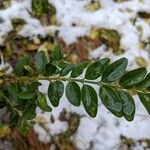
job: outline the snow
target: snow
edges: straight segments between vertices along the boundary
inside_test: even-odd
[[[12,0],[10,7],[4,10],[0,10],[0,16],[4,21],[0,25],[0,45],[4,42],[5,38],[13,28],[11,21],[14,18],[21,18],[25,20],[26,24],[18,34],[27,37],[33,38],[38,35],[44,36],[54,33],[54,31],[59,30],[59,37],[63,38],[68,45],[75,42],[78,37],[88,35],[93,27],[101,28],[114,29],[121,35],[120,45],[125,51],[125,53],[117,56],[109,51],[105,51],[106,45],[102,45],[89,54],[89,58],[110,57],[113,61],[121,57],[127,57],[129,61],[128,69],[137,67],[135,60],[136,57],[141,56],[149,63],[148,70],[150,70],[149,56],[150,44],[148,44],[150,40],[150,23],[147,21],[138,17],[137,14],[138,11],[145,11],[150,12],[150,0],[134,0],[121,3],[117,3],[111,0],[99,0],[102,6],[99,10],[92,12],[86,11],[84,6],[91,1],[89,0],[49,0],[56,8],[57,12],[56,16],[58,21],[59,26],[43,26],[38,19],[32,17],[29,12],[31,11],[31,0]],[[107,150],[118,149],[121,135],[137,140],[143,138],[150,138],[150,129],[149,131],[150,118],[144,108],[139,101],[138,97],[135,95],[136,109],[136,115],[134,121],[128,122],[123,118],[117,118],[114,116],[100,103],[98,113],[96,118],[90,118],[81,105],[79,108],[70,105],[64,94],[58,107],[53,109],[51,113],[42,112],[38,107],[37,110],[37,116],[42,116],[45,120],[44,128],[47,130],[45,131],[41,125],[37,124],[33,127],[38,134],[40,140],[44,142],[48,142],[51,140],[50,135],[55,135],[66,131],[68,127],[67,121],[59,121],[59,115],[64,108],[69,112],[75,112],[81,116],[80,124],[78,130],[72,137],[78,148],[82,150],[90,149],[92,141],[92,150]],[[39,89],[42,92],[47,93],[48,83],[50,82],[44,81]],[[143,49],[140,45],[142,41],[148,43]],[[49,120],[52,115],[55,120],[54,124]],[[143,149],[138,144],[135,149]],[[48,104],[52,107],[48,99],[47,99]],[[72,24],[76,24],[76,26],[72,26]],[[138,31],[139,28],[143,30]]]

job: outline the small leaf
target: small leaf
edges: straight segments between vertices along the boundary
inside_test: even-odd
[[[48,63],[47,65],[46,63],[45,70],[45,76],[50,76],[56,74],[58,69],[57,67],[50,63]]]
[[[145,79],[142,81],[137,85],[136,84],[136,88],[144,89],[148,89],[146,88],[150,87],[150,73],[148,73]]]
[[[71,77],[74,78],[75,78],[82,74],[84,69],[85,69],[88,64],[89,63],[83,63],[76,65],[73,69],[71,73]]]
[[[24,67],[25,65],[29,65],[30,64],[31,56],[25,56],[23,57],[17,61],[17,63],[15,67],[14,73],[18,76],[20,76],[24,75]]]
[[[38,107],[44,111],[49,112],[53,111],[52,110],[51,108],[47,103],[47,101],[45,95],[43,93],[39,92],[38,94],[37,103]]]
[[[56,61],[58,61],[62,59],[63,58],[63,54],[62,56],[60,45],[56,45],[54,49],[53,56],[52,58]]]
[[[23,117],[28,120],[31,120],[35,118],[36,116],[36,111],[35,113],[36,107],[36,106],[32,104],[33,105],[28,105],[23,112]]]
[[[28,133],[30,128],[29,127],[29,126],[26,120],[24,119],[22,119],[19,123],[18,127],[19,125],[19,129],[20,133],[24,136],[27,136]]]
[[[101,76],[106,69],[110,61],[110,59],[108,58],[105,58],[101,59],[89,65],[86,71],[85,78],[91,80],[93,80]]]
[[[23,91],[18,94],[18,98],[23,99],[31,99],[37,94],[32,91]]]
[[[138,95],[142,104],[143,104],[149,114],[150,114],[150,93],[143,93],[139,92]]]
[[[128,60],[127,59],[123,57],[123,58],[120,59],[114,62],[108,66],[106,71],[103,73],[102,77],[102,81],[105,82],[112,82],[120,78],[124,73],[127,67]]]
[[[102,102],[108,110],[112,112],[115,116],[119,117],[123,116],[122,109],[122,102],[120,98],[119,97],[117,92],[111,88],[107,86],[102,86],[104,87],[100,87],[99,94],[100,97]]]
[[[24,69],[28,72],[28,74],[32,76],[34,71],[33,70],[30,66],[26,65],[24,65]]]
[[[45,72],[45,66],[47,63],[47,59],[44,51],[41,51],[37,53],[35,57],[35,64],[38,71],[40,73],[44,74]]]
[[[73,64],[69,64],[65,66],[64,66],[60,72],[60,75],[63,76],[67,75],[74,67],[74,65]]]
[[[75,82],[68,82],[67,86],[66,87],[66,96],[68,100],[72,105],[76,106],[80,106],[81,98],[81,93],[79,85]]]
[[[123,105],[123,111],[124,117],[127,119],[125,120],[132,121],[134,119],[135,111],[135,105],[134,100],[131,95],[129,95],[126,91],[120,90],[119,93],[119,95],[122,101]]]
[[[48,96],[51,103],[54,107],[57,107],[59,105],[59,101],[62,96],[64,92],[64,84],[60,81],[56,81],[51,83],[50,84],[48,90]]]
[[[136,85],[142,81],[142,79],[143,81],[145,77],[147,72],[145,68],[144,67],[140,67],[140,68],[130,71],[126,73],[121,77],[120,82],[119,82],[121,86],[128,88],[130,88]]]
[[[98,106],[97,94],[96,92],[91,86],[84,84],[82,88],[82,100],[84,107],[86,111],[90,116],[94,118],[95,117],[96,117]]]

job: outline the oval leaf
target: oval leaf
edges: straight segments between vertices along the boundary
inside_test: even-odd
[[[17,76],[21,76],[24,75],[24,67],[25,65],[29,65],[30,64],[31,56],[25,56],[23,57],[17,61],[17,63],[15,67],[14,72]]]
[[[66,96],[68,100],[72,105],[76,106],[80,106],[81,98],[81,93],[79,85],[75,82],[69,82],[66,87]]]
[[[142,81],[142,79],[143,81],[145,77],[147,72],[145,68],[143,67],[136,69],[128,72],[124,74],[120,80],[120,82],[119,82],[121,86],[128,88],[132,87],[136,85]]]
[[[122,109],[122,102],[120,98],[119,97],[117,92],[111,88],[107,86],[102,86],[104,87],[100,87],[99,94],[100,97],[102,102],[108,110],[112,112],[115,116],[119,117],[123,116]]]
[[[49,112],[53,111],[52,110],[50,106],[48,106],[46,98],[44,94],[40,92],[38,94],[37,103],[38,107],[44,111]]]
[[[114,62],[108,66],[106,71],[103,73],[102,77],[102,81],[105,82],[112,82],[120,78],[124,73],[127,67],[128,61],[126,58],[122,58]]]
[[[63,76],[67,75],[74,67],[74,65],[72,64],[66,64],[68,65],[64,66],[60,72],[60,75]]]
[[[150,93],[143,93],[139,92],[138,95],[142,104],[143,104],[149,114],[150,114]]]
[[[97,94],[96,92],[91,86],[87,85],[84,84],[82,88],[82,101],[85,109],[88,114],[92,117],[96,117],[98,106]]]
[[[35,57],[35,64],[38,72],[44,74],[45,72],[45,66],[47,63],[47,59],[44,51],[41,51],[37,53]]]
[[[56,74],[56,73],[58,69],[57,67],[50,63],[47,63],[45,67],[45,76],[50,76]]]
[[[36,105],[32,104],[33,105],[28,105],[23,112],[23,118],[28,119],[26,120],[31,120],[35,118],[36,116]]]
[[[62,59],[63,58],[63,54],[62,56],[60,45],[56,45],[54,49],[53,55],[52,59],[55,61],[58,61]]]
[[[110,59],[108,58],[105,58],[101,59],[89,65],[86,71],[85,78],[91,80],[93,80],[101,76],[106,69],[110,61]]]
[[[59,104],[60,99],[62,96],[64,92],[64,84],[60,81],[56,81],[51,83],[50,84],[48,90],[48,96],[51,103],[54,107],[57,107]]]
[[[36,95],[34,94],[37,94],[32,91],[22,91],[24,92],[20,92],[18,95],[18,98],[23,99],[31,99]]]
[[[74,78],[75,78],[82,74],[84,69],[85,69],[88,64],[89,63],[81,63],[83,64],[79,64],[74,67],[71,73],[71,77]]]
[[[144,89],[148,89],[146,88],[150,87],[150,73],[148,73],[145,79],[142,81],[137,85],[136,86],[137,88]]]
[[[135,111],[135,105],[134,100],[131,95],[129,95],[126,91],[120,90],[119,93],[119,95],[122,101],[123,105],[123,111],[124,117],[127,119],[125,120],[132,121],[134,119]]]

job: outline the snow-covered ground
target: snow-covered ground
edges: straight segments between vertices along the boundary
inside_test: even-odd
[[[102,45],[88,55],[90,58],[94,58],[108,56],[114,60],[123,56],[127,57],[129,61],[129,69],[137,67],[135,60],[136,57],[143,57],[146,61],[148,65],[147,67],[150,71],[149,50],[150,52],[150,21],[139,17],[137,14],[140,11],[150,13],[150,0],[131,0],[120,3],[115,2],[112,0],[98,0],[102,6],[99,10],[92,12],[86,10],[85,7],[91,0],[48,0],[56,7],[57,13],[56,15],[59,26],[43,26],[38,19],[32,17],[29,12],[31,11],[31,0],[11,0],[11,6],[4,10],[0,10],[0,17],[3,21],[0,25],[0,43],[2,44],[8,34],[13,28],[11,23],[11,19],[18,17],[25,20],[26,24],[18,34],[19,34],[25,37],[30,37],[31,39],[35,36],[40,35],[44,37],[59,29],[59,37],[62,37],[67,44],[70,44],[76,41],[77,37],[81,36],[88,35],[93,27],[111,29],[117,30],[121,37],[120,46],[125,50],[124,54],[116,56],[109,51],[105,51],[105,45]],[[89,149],[91,141],[93,144],[93,150],[115,150],[119,148],[120,138],[121,135],[137,140],[143,138],[150,138],[150,132],[149,128],[150,122],[150,118],[144,108],[139,101],[139,100],[135,95],[136,109],[136,115],[133,122],[128,122],[122,118],[117,118],[110,113],[106,109],[102,104],[100,104],[97,117],[93,119],[88,116],[82,106],[78,108],[71,106],[64,96],[63,96],[58,108],[53,108],[52,113],[43,113],[37,108],[37,114],[45,117],[47,123],[44,125],[52,135],[64,132],[68,126],[67,122],[63,121],[63,122],[58,119],[61,111],[65,108],[69,112],[75,112],[82,116],[78,130],[72,137],[73,140],[78,148],[82,150]],[[33,127],[38,134],[41,141],[45,142],[49,142],[50,140],[49,134],[42,129],[38,124]],[[42,92],[47,92],[48,82],[43,82],[43,86],[39,88]],[[49,118],[52,114],[55,118],[55,122],[51,123]],[[138,145],[133,149],[139,150],[144,149]],[[142,42],[146,43],[145,48],[141,47]],[[72,26],[72,24],[76,24],[76,26]]]

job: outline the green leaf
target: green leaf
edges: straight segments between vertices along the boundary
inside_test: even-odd
[[[47,65],[46,63],[45,70],[45,76],[50,76],[56,74],[58,69],[57,67],[50,63],[48,63]]]
[[[41,83],[37,81],[32,81],[34,82],[31,82],[28,88],[29,90],[34,91],[36,92],[38,89],[38,87],[42,85]]]
[[[104,58],[99,60],[98,60],[95,62],[89,65],[86,71],[85,78],[91,80],[93,80],[101,76],[106,69],[110,61],[110,59],[108,58]]]
[[[127,59],[123,57],[123,58],[120,59],[114,62],[108,66],[106,70],[103,74],[102,77],[102,81],[105,82],[111,82],[115,81],[121,77],[124,73],[127,67],[128,61]]]
[[[35,113],[36,107],[36,105],[31,104],[33,105],[28,105],[24,111],[23,112],[23,118],[28,119],[26,120],[31,120],[35,118],[36,116],[36,111]]]
[[[79,85],[75,82],[68,82],[67,86],[66,87],[66,96],[68,100],[72,105],[76,106],[80,106],[81,98],[81,91]]]
[[[23,120],[20,120],[19,124],[18,127],[19,125],[19,129],[20,133],[24,136],[27,136],[28,133],[30,128],[29,127],[29,126],[26,120],[25,119],[21,119]]]
[[[18,126],[19,120],[20,117],[16,111],[12,110],[10,114],[10,118],[9,121],[12,127],[14,127]]]
[[[48,106],[46,98],[44,94],[40,92],[38,94],[37,103],[38,107],[44,111],[49,112],[53,111],[52,110],[50,106]]]
[[[71,73],[71,77],[74,78],[75,78],[82,74],[84,69],[85,69],[88,64],[89,63],[83,63],[76,65],[73,69]]]
[[[69,65],[64,66],[60,72],[60,76],[64,76],[68,74],[74,67],[76,65],[71,64],[67,64]]]
[[[26,71],[28,72],[26,73],[32,76],[34,71],[33,71],[32,67],[28,66],[29,65],[24,65],[25,72]]]
[[[98,106],[98,100],[96,91],[90,86],[85,84],[84,84],[82,88],[82,100],[84,107],[86,111],[90,116],[94,118],[95,117],[96,117]]]
[[[123,105],[123,111],[124,117],[127,119],[125,120],[132,121],[134,119],[135,111],[135,105],[134,100],[131,95],[129,95],[126,91],[120,90],[119,93],[119,95],[122,101]]]
[[[150,93],[143,93],[139,92],[138,95],[139,97],[141,102],[146,109],[149,114],[150,114]]]
[[[145,79],[142,81],[137,85],[136,84],[136,88],[144,89],[148,89],[146,88],[150,87],[150,73],[148,73]]]
[[[62,68],[61,69],[67,66],[68,66],[68,62],[67,62],[63,60],[62,60],[58,62],[58,67]]]
[[[63,58],[63,54],[62,56],[60,45],[58,45],[60,44],[56,45],[54,49],[53,55],[52,59],[53,57],[53,60],[58,61],[62,59]]]
[[[25,56],[23,57],[17,61],[17,63],[14,70],[15,75],[20,76],[24,75],[24,67],[25,65],[29,65],[30,64],[31,56]]]
[[[47,59],[44,51],[41,51],[37,53],[35,57],[35,64],[38,71],[40,73],[44,74],[45,72],[45,67],[47,63]]]
[[[129,88],[133,87],[139,83],[143,80],[144,80],[145,77],[147,72],[145,68],[144,67],[140,67],[140,68],[130,71],[124,74],[121,78],[119,84],[120,82],[120,85],[124,87]]]
[[[18,98],[23,99],[31,99],[37,94],[35,92],[31,91],[23,91],[18,94]]]
[[[107,86],[102,86],[104,87],[100,87],[99,94],[100,97],[102,102],[108,110],[112,112],[115,116],[119,117],[123,116],[122,109],[122,102],[120,98],[119,97],[117,92],[111,88]]]
[[[50,84],[48,90],[48,96],[51,103],[54,107],[57,107],[59,104],[60,99],[62,96],[64,92],[64,84],[60,81],[56,81],[51,83]]]

